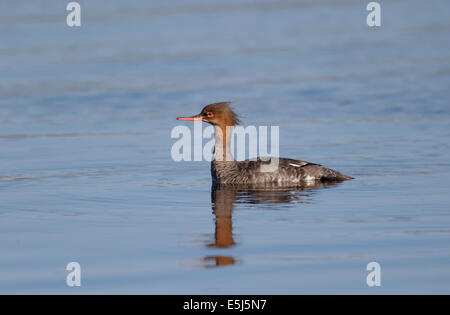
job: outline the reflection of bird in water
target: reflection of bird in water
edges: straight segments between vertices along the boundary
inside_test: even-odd
[[[215,217],[215,227],[214,242],[209,244],[208,247],[217,248],[229,248],[236,244],[234,239],[233,228],[232,215],[234,204],[258,204],[262,205],[279,204],[306,203],[307,199],[310,195],[310,191],[337,185],[339,183],[317,183],[316,185],[304,187],[291,187],[291,188],[272,186],[238,185],[219,185],[213,184],[211,192],[212,206],[212,211]],[[232,265],[236,263],[236,259],[232,256],[220,255],[215,256],[208,256],[203,259],[207,267],[218,266]]]
[[[234,189],[230,189],[230,187],[218,187],[213,185],[211,193],[212,205],[212,210],[215,217],[215,223],[216,227],[215,232],[215,240],[214,244],[210,244],[211,247],[227,248],[235,244],[233,237],[232,230],[232,216],[233,204],[236,198],[236,192]]]
[[[221,248],[228,248],[236,244],[235,243],[233,236],[232,217],[233,205],[236,199],[236,191],[231,187],[221,187],[213,185],[211,192],[212,206],[212,211],[215,217],[215,227],[214,242],[209,244],[208,247]],[[236,262],[235,258],[231,256],[218,255],[216,256],[209,256],[204,258],[204,260],[207,264],[207,266],[219,266],[234,265]]]

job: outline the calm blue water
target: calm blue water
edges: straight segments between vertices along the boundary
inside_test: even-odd
[[[446,1],[382,1],[382,27],[371,30],[366,24],[366,1],[252,1],[248,0],[200,1],[79,1],[82,8],[82,27],[67,28],[65,1],[0,1],[0,293],[182,293],[186,294],[413,293],[450,293],[450,36],[450,3]],[[204,104],[230,99],[246,125],[280,125],[280,155],[324,164],[357,178],[339,185],[306,191],[238,191],[226,188],[212,193],[209,162],[174,162],[170,157],[172,128],[180,124],[174,117],[197,114]],[[66,265],[75,260],[82,267],[82,287],[72,289],[66,285]],[[366,286],[366,265],[373,260],[381,264],[382,286],[375,288]]]

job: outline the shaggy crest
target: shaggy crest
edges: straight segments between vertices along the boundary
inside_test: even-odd
[[[216,103],[210,104],[204,107],[200,114],[208,122],[215,124],[219,124],[221,121],[225,126],[229,126],[240,125],[241,121],[238,116],[233,110],[230,106],[230,102],[220,102]]]

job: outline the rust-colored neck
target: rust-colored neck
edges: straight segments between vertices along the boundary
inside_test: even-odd
[[[214,160],[219,161],[235,161],[231,152],[231,142],[232,132],[233,126],[226,126],[225,124],[215,125],[215,141],[216,139],[214,154]]]

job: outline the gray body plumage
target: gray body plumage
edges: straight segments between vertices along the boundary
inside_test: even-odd
[[[297,185],[313,185],[319,182],[324,182],[341,181],[351,179],[351,177],[344,175],[337,171],[322,166],[318,164],[297,160],[285,158],[279,158],[277,163],[272,158],[262,160],[258,158],[257,160],[235,161],[219,161],[213,160],[211,164],[211,173],[214,182],[220,184],[274,184],[282,186]],[[271,163],[275,166],[271,169],[265,170]]]

